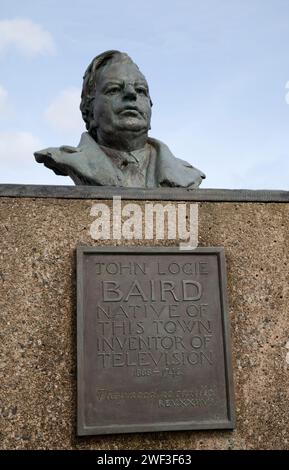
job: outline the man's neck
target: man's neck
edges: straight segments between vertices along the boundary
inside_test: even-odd
[[[124,131],[117,133],[107,135],[96,132],[92,133],[92,136],[96,142],[100,145],[114,149],[126,152],[131,152],[140,149],[144,148],[147,142],[148,135],[146,130],[138,132],[128,131]]]

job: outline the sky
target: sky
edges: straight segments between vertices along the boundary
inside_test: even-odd
[[[135,0],[81,0],[0,0],[0,183],[63,185],[73,184],[69,177],[60,177],[34,161],[33,152],[48,147],[55,147],[65,144],[76,146],[84,129],[79,107],[83,73],[93,57],[106,50],[115,49],[127,52],[138,65],[148,81],[153,102],[151,135],[167,144],[175,156],[189,162],[207,174],[202,188],[289,189],[289,0],[146,0],[142,2]]]

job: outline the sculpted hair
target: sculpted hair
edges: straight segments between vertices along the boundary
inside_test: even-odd
[[[131,63],[135,65],[131,58],[126,54],[116,50],[110,50],[105,52],[104,52],[94,58],[86,70],[83,79],[83,86],[82,90],[81,97],[80,109],[88,131],[92,130],[95,127],[93,117],[93,103],[99,72],[104,66],[111,62],[116,62],[120,61],[124,63]]]

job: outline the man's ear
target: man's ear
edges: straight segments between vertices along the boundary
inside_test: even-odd
[[[90,131],[97,128],[98,127],[96,122],[95,119],[91,119],[89,125],[89,131]]]

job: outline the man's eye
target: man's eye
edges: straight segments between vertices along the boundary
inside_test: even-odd
[[[111,95],[115,94],[119,92],[120,88],[116,86],[117,87],[112,87],[106,90],[105,93],[107,95]]]
[[[147,96],[147,94],[148,94],[146,89],[142,87],[137,87],[136,90],[137,93],[140,94]]]

